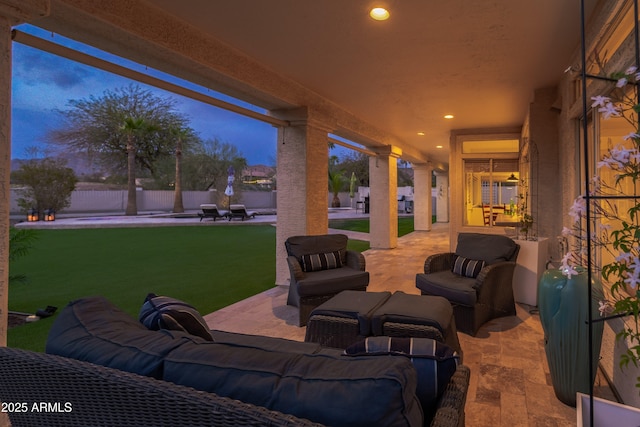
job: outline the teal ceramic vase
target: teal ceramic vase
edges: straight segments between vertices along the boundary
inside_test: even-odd
[[[555,394],[558,399],[568,405],[576,407],[576,392],[589,394],[594,380],[599,357],[603,331],[603,322],[592,323],[593,337],[593,350],[592,369],[593,377],[589,379],[589,336],[588,323],[589,317],[588,308],[587,271],[583,269],[569,278],[559,270],[548,270],[544,272],[538,287],[538,301],[540,317],[545,337],[545,350]],[[602,283],[592,276],[592,319],[599,318],[599,301],[603,299]]]

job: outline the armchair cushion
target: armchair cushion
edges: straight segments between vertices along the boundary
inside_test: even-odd
[[[451,271],[455,274],[466,277],[473,278],[477,277],[480,272],[485,265],[485,261],[479,260],[475,260],[463,257],[458,255],[454,255],[454,259],[452,265]]]
[[[285,243],[288,255],[294,255],[302,265],[302,255],[314,254],[340,251],[341,263],[345,264],[346,248],[348,239],[346,235],[338,234],[329,235],[295,236],[289,237]]]
[[[302,267],[303,271],[308,272],[338,268],[342,267],[342,259],[340,251],[336,251],[332,252],[302,255],[301,259],[302,261]]]
[[[476,279],[457,275],[448,270],[427,274],[418,274],[416,277],[417,287],[422,290],[424,294],[441,296],[447,299],[453,304],[458,304],[473,308],[477,301]]]
[[[322,270],[314,272],[297,281],[297,292],[301,296],[336,294],[343,290],[352,288],[367,287],[369,280],[369,273],[365,271],[355,270],[355,269],[344,266],[338,269]],[[345,287],[345,283],[349,283],[349,287]]]
[[[501,261],[514,261],[513,257],[515,256],[518,246],[513,240],[505,236],[476,233],[460,233],[458,236],[458,241],[456,249],[456,254],[466,258],[483,260],[488,265]]]

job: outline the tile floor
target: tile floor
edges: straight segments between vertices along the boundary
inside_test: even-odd
[[[556,400],[551,384],[543,346],[543,334],[539,318],[534,308],[523,304],[517,304],[517,316],[492,320],[481,328],[475,338],[459,332],[459,337],[464,353],[464,363],[471,368],[471,379],[466,407],[467,427],[497,426],[523,426],[535,427],[570,426],[576,424],[576,410]],[[412,294],[420,294],[415,287],[415,273],[422,271],[424,261],[427,255],[448,250],[449,246],[448,225],[435,223],[431,232],[415,232],[399,239],[397,248],[390,250],[370,250],[365,253],[367,268],[371,275],[369,291],[400,290]],[[286,305],[287,286],[280,286],[205,316],[210,328],[236,332],[279,337],[303,341],[305,329],[296,326],[297,309]],[[613,399],[604,379],[597,378],[596,395]]]

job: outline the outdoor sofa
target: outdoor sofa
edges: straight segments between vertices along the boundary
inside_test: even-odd
[[[469,379],[469,368],[458,364],[430,410],[424,410],[417,391],[421,384],[432,384],[432,378],[421,378],[408,356],[381,354],[345,356],[341,350],[321,347],[317,344],[211,330],[209,339],[182,331],[162,329],[152,331],[102,297],[90,297],[72,302],[57,315],[46,345],[47,354],[0,347],[0,402],[27,402],[28,410],[9,413],[13,426],[137,426],[184,425],[195,426],[254,425],[287,426],[299,425],[368,426],[464,426],[464,408]],[[48,401],[50,411],[31,411],[31,404]]]

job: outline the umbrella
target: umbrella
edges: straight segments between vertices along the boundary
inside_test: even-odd
[[[234,195],[233,184],[235,176],[235,172],[233,166],[229,166],[228,171],[228,176],[227,185],[224,193],[229,197],[229,205],[230,207],[231,197]]]

